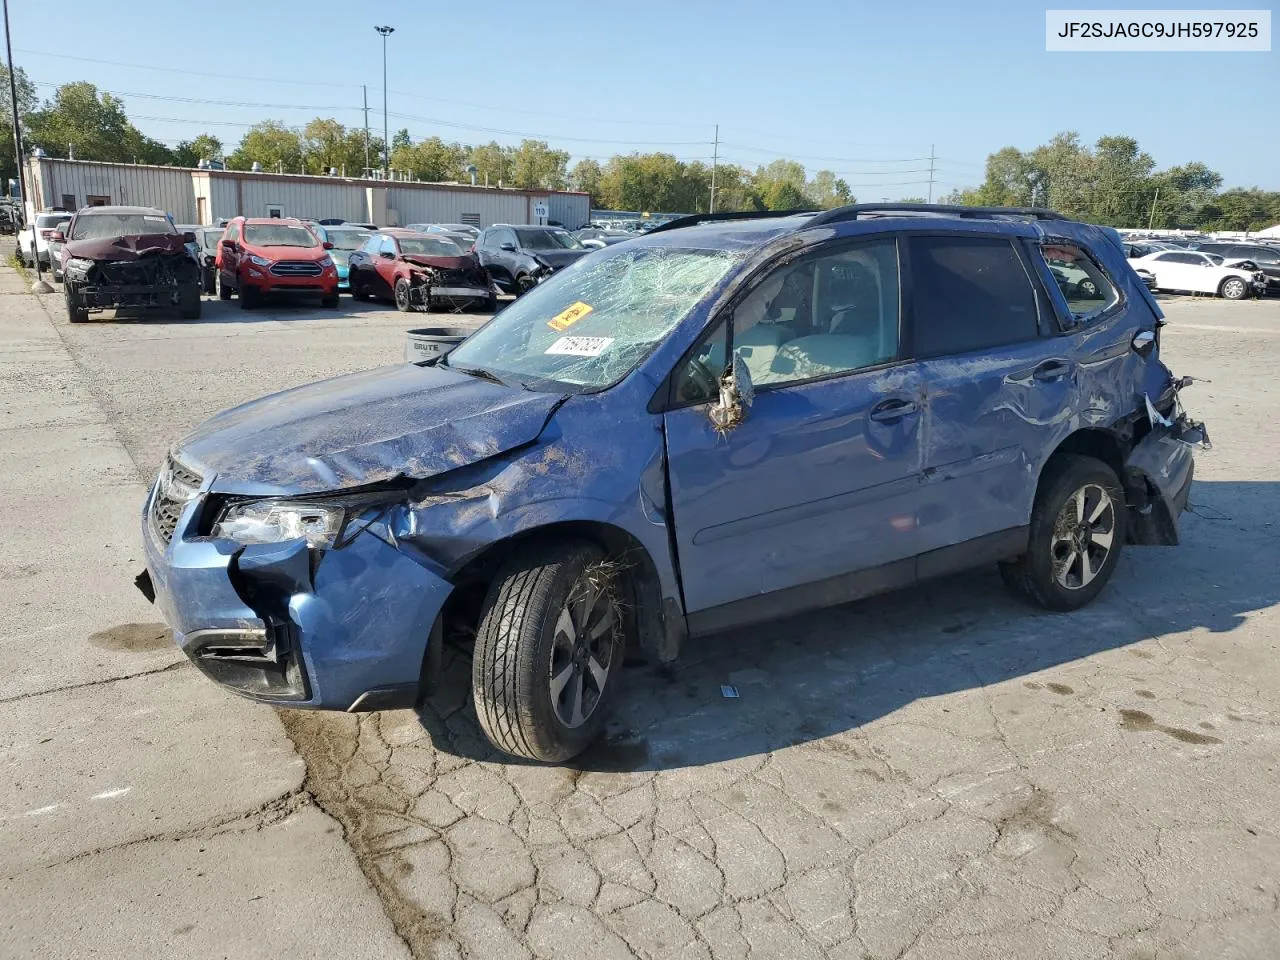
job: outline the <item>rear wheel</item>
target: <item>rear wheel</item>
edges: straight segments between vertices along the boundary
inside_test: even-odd
[[[499,748],[514,755],[547,762],[563,762],[584,750],[601,732],[617,693],[625,644],[616,577],[603,563],[604,553],[593,545],[569,542],[534,546],[516,555],[500,569],[488,593],[481,616],[473,660],[473,693],[478,718],[487,736]]]
[[[1017,560],[999,565],[1005,584],[1019,595],[1047,609],[1063,611],[1076,609],[1092,601],[1102,590],[1114,572],[1125,537],[1125,497],[1116,474],[1107,464],[1088,456],[1062,455],[1052,458],[1042,477],[1031,518],[1027,552]]]
[[[225,301],[230,300],[233,292],[232,289],[225,285],[222,278],[222,272],[218,269],[215,273],[215,286],[217,295],[220,300]]]
[[[411,309],[410,294],[410,284],[407,278],[402,277],[395,280],[394,291],[394,299],[397,310],[408,313]]]
[[[349,288],[352,295],[355,300],[364,302],[370,300],[370,295],[367,287],[358,273],[352,271],[349,275]]]
[[[1248,293],[1248,285],[1243,279],[1236,277],[1229,277],[1224,280],[1220,286],[1219,292],[1221,296],[1229,300],[1240,300],[1245,298]]]

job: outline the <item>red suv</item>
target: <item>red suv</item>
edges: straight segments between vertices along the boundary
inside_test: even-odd
[[[318,294],[324,307],[338,306],[338,272],[328,250],[332,248],[331,243],[321,241],[301,221],[294,219],[236,217],[228,223],[216,256],[215,282],[219,298],[226,301],[237,292],[242,309],[251,309],[268,294]]]

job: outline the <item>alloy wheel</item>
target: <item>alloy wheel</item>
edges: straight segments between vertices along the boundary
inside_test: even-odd
[[[620,625],[616,606],[607,588],[589,578],[582,578],[570,595],[556,620],[549,674],[551,701],[558,720],[568,728],[580,727],[592,714],[601,701],[612,668],[615,635]]]
[[[1230,299],[1237,299],[1242,297],[1244,292],[1244,282],[1236,278],[1228,280],[1224,285],[1223,292],[1226,297]]]
[[[1105,565],[1111,553],[1116,530],[1116,504],[1106,489],[1098,484],[1090,483],[1081,487],[1066,501],[1055,522],[1051,545],[1053,575],[1058,584],[1069,590],[1081,590],[1094,580]]]

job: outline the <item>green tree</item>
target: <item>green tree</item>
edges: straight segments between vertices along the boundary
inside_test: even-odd
[[[599,187],[602,174],[602,169],[599,163],[592,159],[582,159],[575,165],[570,175],[570,182],[572,189],[590,194],[596,199],[600,192]]]
[[[449,143],[436,136],[409,146],[398,146],[392,151],[391,166],[397,170],[409,170],[415,179],[432,182],[459,181],[463,176],[463,167],[467,164],[468,148],[458,143]]]
[[[254,162],[260,163],[265,171],[275,171],[298,172],[302,169],[303,141],[297,131],[277,121],[269,120],[254,125],[247,131],[237,148],[227,159],[229,169],[249,170]]]
[[[567,180],[567,166],[569,155],[566,151],[552,150],[545,141],[526,139],[512,153],[512,184],[522,188],[559,190],[565,187]]]
[[[7,188],[8,180],[18,176],[15,158],[11,103],[8,67],[0,62],[0,109],[3,113],[0,117],[0,137],[3,141],[0,145],[0,187]],[[37,99],[34,86],[20,66],[14,78],[14,82],[17,89],[19,113],[24,120],[24,124],[36,105]],[[30,150],[31,143],[24,144]]]
[[[391,148],[392,152],[398,149],[412,147],[412,138],[407,128],[401,128],[391,137]]]
[[[845,205],[855,202],[848,184],[829,170],[819,170],[814,174],[807,187],[806,193],[817,205],[828,209]]]
[[[201,134],[192,139],[180,141],[173,150],[175,165],[193,167],[197,165],[201,159],[221,159],[223,155],[223,145],[220,139],[209,134]]]
[[[323,175],[333,168],[347,175],[356,175],[363,169],[365,153],[364,134],[362,129],[349,129],[334,119],[316,117],[303,128],[300,140],[306,172],[319,175]]]
[[[512,172],[513,164],[511,148],[502,146],[495,142],[489,143],[471,148],[469,162],[477,168],[478,183],[490,186],[497,186],[501,183],[508,186],[512,185]]]
[[[69,150],[78,159],[108,162],[133,162],[140,159],[140,151],[154,156],[155,147],[164,148],[135,129],[125,114],[122,101],[108,93],[100,93],[94,85],[86,82],[74,82],[60,86],[42,108],[30,113],[28,143],[30,148],[40,147],[53,156],[66,156]]]

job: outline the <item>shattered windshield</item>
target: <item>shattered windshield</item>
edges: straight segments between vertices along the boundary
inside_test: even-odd
[[[124,236],[173,235],[176,231],[172,223],[163,215],[122,214],[82,214],[75,218],[71,240],[102,239],[111,239]]]
[[[638,249],[615,248],[613,255],[602,251],[571,266],[515,301],[447,357],[447,365],[461,369],[478,369],[522,383],[549,381],[589,390],[607,387],[621,380],[645,358],[742,258],[739,252],[643,246]]]
[[[582,243],[576,237],[563,230],[517,230],[521,246],[525,249],[536,250],[584,249]]]
[[[316,247],[320,242],[311,231],[303,227],[269,224],[246,224],[244,228],[244,239],[246,243],[261,246]]]

